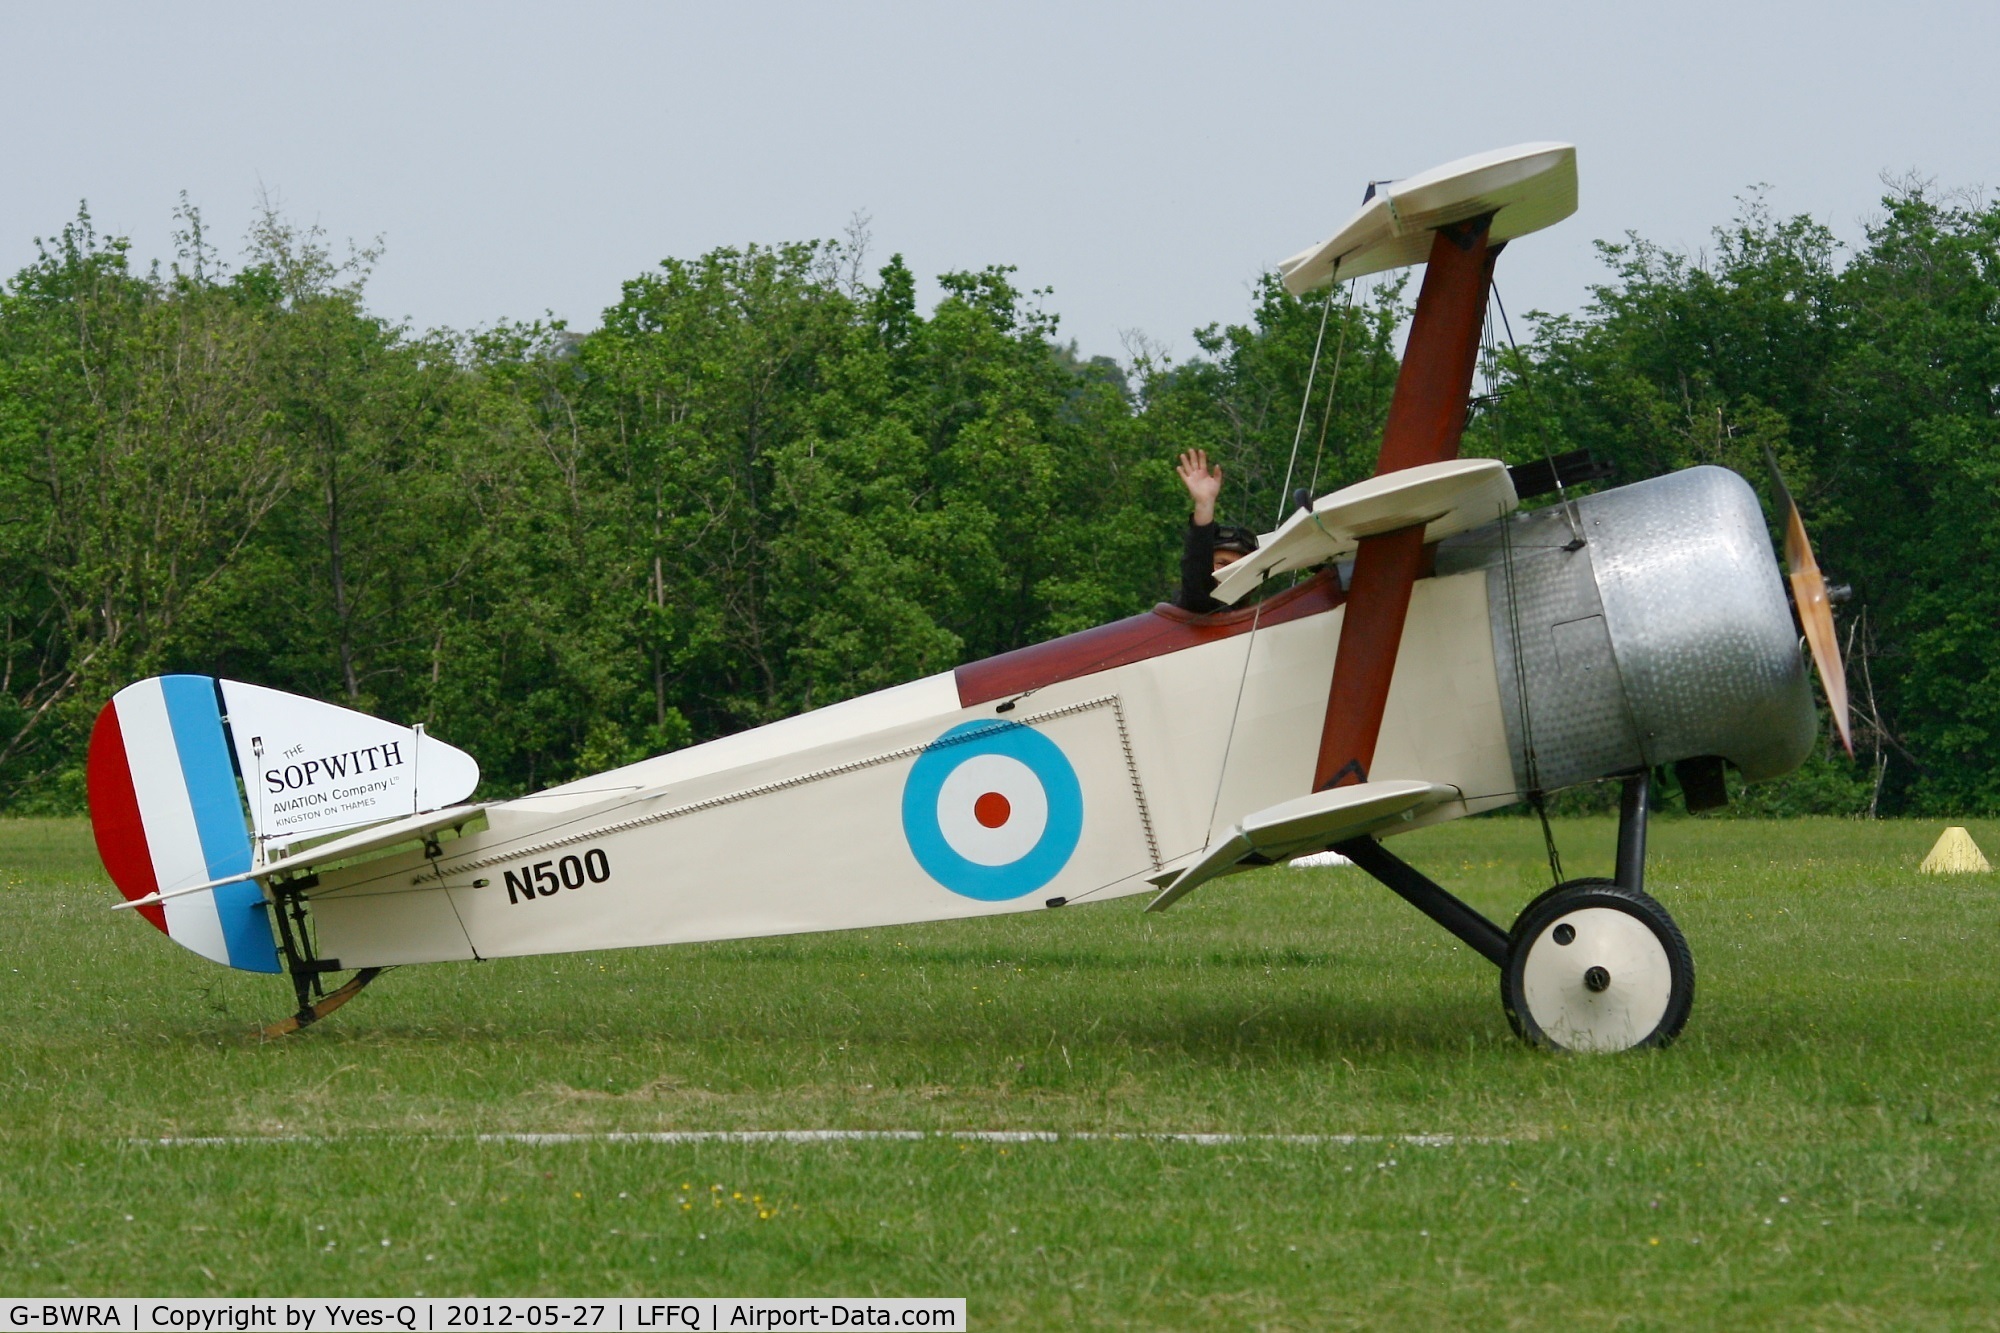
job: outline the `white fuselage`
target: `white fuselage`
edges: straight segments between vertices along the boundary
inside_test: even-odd
[[[309,894],[321,956],[355,967],[761,936],[1023,911],[1150,890],[1244,814],[1309,791],[1343,609],[1339,606],[1252,629],[1258,610],[1233,613],[1237,634],[1101,670],[1086,670],[1015,696],[967,704],[962,672],[940,674],[488,808],[485,827],[446,842],[434,863],[415,850],[323,873]],[[1080,834],[1054,877],[1010,897],[975,897],[951,890],[918,862],[904,793],[919,755],[950,728],[977,722],[1023,724],[1051,740],[1074,771],[1082,809]],[[1462,797],[1405,828],[1518,800],[1496,677],[1484,573],[1419,580],[1402,640],[1372,777],[1422,779],[1456,788]]]

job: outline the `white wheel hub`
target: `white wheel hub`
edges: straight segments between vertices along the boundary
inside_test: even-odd
[[[1651,1035],[1666,1015],[1673,991],[1672,967],[1665,944],[1643,920],[1627,912],[1607,907],[1584,907],[1561,916],[1544,928],[1532,943],[1521,970],[1521,995],[1530,1017],[1552,1043],[1572,1051],[1605,1052],[1630,1049]]]

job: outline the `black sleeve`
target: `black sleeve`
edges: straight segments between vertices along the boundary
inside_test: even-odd
[[[1191,612],[1203,614],[1220,609],[1221,605],[1212,595],[1214,584],[1213,563],[1217,524],[1196,525],[1190,520],[1185,533],[1181,569],[1181,587],[1174,604]]]

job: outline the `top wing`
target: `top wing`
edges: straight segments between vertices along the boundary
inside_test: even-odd
[[[1279,266],[1286,287],[1295,297],[1325,283],[1426,262],[1434,230],[1489,213],[1495,214],[1488,239],[1493,245],[1549,226],[1572,214],[1577,206],[1577,181],[1574,145],[1539,141],[1473,155],[1385,185],[1332,237],[1289,258]]]

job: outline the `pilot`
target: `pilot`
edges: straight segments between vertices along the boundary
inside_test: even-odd
[[[1193,513],[1185,535],[1181,569],[1181,588],[1173,604],[1197,614],[1221,610],[1223,605],[1214,598],[1215,575],[1223,568],[1258,549],[1256,535],[1247,528],[1217,525],[1214,518],[1215,504],[1224,478],[1220,463],[1210,468],[1205,450],[1191,449],[1181,454],[1176,469],[1193,502]]]

